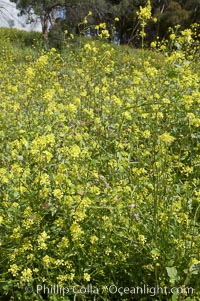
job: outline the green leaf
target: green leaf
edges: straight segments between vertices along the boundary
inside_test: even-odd
[[[178,294],[176,293],[174,293],[172,297],[172,301],[177,301],[178,299]]]
[[[170,279],[171,284],[172,283],[176,283],[175,282],[178,278],[177,273],[177,269],[174,267],[166,267],[167,272]]]
[[[177,77],[177,73],[173,70],[170,70],[168,73],[168,77],[172,79]]]
[[[196,274],[198,274],[200,269],[200,265],[198,264],[192,264],[190,267],[189,272],[190,270],[190,274],[198,275]]]

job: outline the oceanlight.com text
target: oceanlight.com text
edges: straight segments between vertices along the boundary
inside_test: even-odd
[[[43,284],[39,284],[35,286],[37,287],[29,286],[25,287],[26,293],[32,293],[50,295],[59,295],[63,296],[70,295],[97,295],[106,293],[111,295],[147,295],[151,296],[162,295],[179,294],[190,295],[195,293],[195,289],[191,287],[171,287],[171,288],[164,286],[163,287],[157,286],[152,287],[148,285],[138,286],[127,287],[112,285],[107,286],[99,287],[89,284],[86,286],[75,285],[70,287],[57,285],[57,284],[50,286]]]

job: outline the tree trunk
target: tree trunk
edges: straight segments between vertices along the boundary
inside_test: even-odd
[[[48,26],[49,18],[49,14],[48,12],[45,12],[45,13],[42,17],[41,19],[42,31],[43,38],[46,42],[48,38]]]

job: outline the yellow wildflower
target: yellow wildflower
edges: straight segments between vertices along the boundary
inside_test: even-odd
[[[88,273],[84,273],[84,278],[83,276],[84,280],[86,280],[88,283],[90,281],[91,277]]]

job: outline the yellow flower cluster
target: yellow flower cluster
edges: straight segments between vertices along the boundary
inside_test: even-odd
[[[55,49],[37,52],[29,48],[30,59],[18,60],[19,53],[0,40],[0,79],[3,83],[0,88],[0,246],[0,269],[9,291],[16,291],[23,300],[20,289],[22,285],[33,282],[64,285],[87,284],[92,281],[102,287],[113,281],[113,277],[120,274],[120,281],[129,281],[129,275],[133,275],[133,283],[141,283],[140,275],[154,282],[156,274],[158,284],[169,283],[166,267],[175,265],[180,277],[180,285],[187,279],[196,285],[198,278],[195,274],[199,259],[200,238],[198,233],[199,219],[199,189],[200,185],[199,172],[199,128],[200,124],[199,87],[199,62],[188,59],[188,54],[181,50],[174,50],[165,55],[145,51],[145,61],[140,50],[117,48],[102,41],[88,41],[76,51],[69,47],[66,53],[59,54]],[[151,16],[149,1],[147,7],[140,10],[139,20],[148,20]],[[183,46],[191,42],[191,31],[184,31],[181,35]],[[106,34],[106,26],[103,22],[96,28],[102,35]],[[172,35],[169,43],[175,43],[177,38]],[[3,294],[8,292],[5,284]]]
[[[136,14],[138,15],[138,19],[144,20],[148,20],[151,19],[151,4],[150,0],[148,0],[146,6],[144,7],[140,6],[140,11]]]

